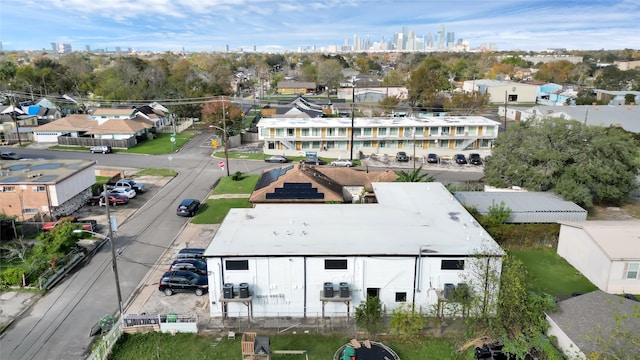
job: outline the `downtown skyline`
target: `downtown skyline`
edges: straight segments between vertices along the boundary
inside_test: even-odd
[[[640,3],[634,0],[533,1],[521,0],[479,2],[472,0],[431,1],[405,0],[313,0],[309,1],[289,0],[276,1],[261,0],[100,0],[23,0],[3,3],[0,9],[0,41],[6,51],[51,49],[51,43],[69,44],[74,51],[102,49],[113,51],[117,48],[141,51],[256,51],[260,52],[345,50],[352,45],[356,51],[369,50],[357,47],[356,39],[367,39],[371,43],[386,42],[397,45],[397,36],[408,30],[426,43],[431,35],[436,43],[430,50],[443,50],[438,44],[442,26],[458,40],[462,38],[470,50],[493,45],[500,50],[543,50],[554,48],[586,50],[640,48],[640,39],[637,34],[640,21]]]

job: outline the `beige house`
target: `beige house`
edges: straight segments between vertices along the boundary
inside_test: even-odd
[[[558,242],[557,253],[566,260],[602,291],[613,294],[631,293],[629,294],[640,294],[640,220],[631,220],[629,221],[598,221],[562,222]]]
[[[512,104],[536,103],[536,100],[540,86],[536,85],[521,83],[509,81],[481,79],[479,80],[472,80],[464,81],[463,86],[463,90],[466,92],[478,92],[484,94],[489,94],[491,103]]]

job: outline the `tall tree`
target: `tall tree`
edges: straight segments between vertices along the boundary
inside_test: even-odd
[[[342,68],[339,62],[333,59],[323,61],[318,64],[317,73],[317,77],[319,85],[325,85],[328,90],[337,89],[342,78]]]
[[[618,205],[627,201],[631,192],[637,187],[636,179],[640,166],[637,156],[640,147],[630,134],[617,127],[606,128],[595,126],[587,126],[577,121],[572,121],[556,118],[547,118],[537,121],[531,120],[518,123],[497,138],[492,153],[492,160],[485,165],[485,179],[492,186],[520,186],[532,190],[553,190],[568,200],[588,208],[595,204],[607,204]]]
[[[451,95],[451,97],[446,100],[444,104],[445,111],[455,115],[468,115],[481,113],[487,110],[487,106],[489,105],[490,95],[487,93],[474,92],[468,93],[455,93]]]
[[[430,58],[426,58],[416,70],[412,71],[406,86],[408,90],[408,100],[411,106],[417,106],[434,107],[437,102],[437,94],[447,86],[449,82],[446,70],[440,62]]]

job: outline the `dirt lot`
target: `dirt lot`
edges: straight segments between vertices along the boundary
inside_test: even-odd
[[[597,206],[589,213],[588,220],[625,220],[640,219],[640,199],[636,199],[636,200],[629,204],[625,205],[621,207],[607,207]]]

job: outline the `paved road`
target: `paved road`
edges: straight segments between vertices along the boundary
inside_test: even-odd
[[[147,272],[156,262],[162,253],[173,241],[186,223],[187,219],[175,216],[174,209],[180,199],[189,197],[203,199],[211,189],[213,185],[225,172],[218,168],[219,159],[210,158],[209,134],[203,132],[178,152],[170,155],[154,156],[122,154],[96,154],[38,149],[19,149],[23,157],[42,157],[48,159],[95,159],[100,166],[136,168],[166,168],[170,166],[180,173],[123,224],[119,224],[119,229],[114,242],[118,251],[118,266],[123,299],[129,299]],[[67,279],[36,303],[25,316],[15,322],[0,338],[0,358],[15,360],[40,359],[84,359],[89,351],[92,339],[88,335],[91,326],[105,314],[115,313],[118,309],[109,247],[104,247],[88,264],[69,275]],[[479,179],[482,174],[477,172],[464,172],[439,169],[429,173],[440,181],[466,181]],[[278,166],[258,161],[231,160],[229,164],[231,172],[259,173],[264,168]]]

